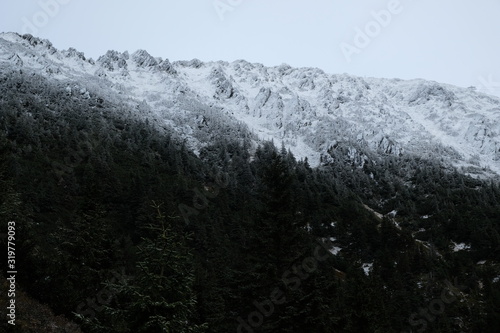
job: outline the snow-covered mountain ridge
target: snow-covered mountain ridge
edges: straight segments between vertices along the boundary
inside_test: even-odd
[[[145,114],[172,126],[177,132],[186,138],[195,151],[206,143],[196,130],[205,113],[217,114],[227,120],[227,125],[244,124],[260,139],[273,139],[276,144],[283,142],[299,158],[308,158],[311,165],[328,162],[330,158],[329,153],[340,144],[350,147],[352,157],[368,152],[379,154],[413,154],[424,157],[439,158],[468,172],[475,168],[489,174],[488,169],[500,176],[500,99],[468,89],[418,79],[406,81],[395,79],[361,78],[348,75],[333,75],[314,68],[293,68],[287,65],[269,67],[240,60],[232,62],[202,62],[198,60],[171,62],[167,59],[157,58],[142,50],[133,53],[110,51],[95,61],[74,49],[60,51],[54,48],[50,42],[27,35],[21,36],[14,33],[2,33],[0,37],[0,63],[9,68],[31,70],[67,84],[68,93],[86,94],[85,86],[90,83],[103,84],[126,100],[139,104],[146,103],[151,114]]]

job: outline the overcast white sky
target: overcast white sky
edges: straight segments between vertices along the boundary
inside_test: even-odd
[[[410,79],[423,78],[465,87],[473,85],[486,92],[500,96],[500,0],[180,0],[37,0],[3,0],[0,6],[0,31],[29,32],[36,36],[49,39],[59,49],[74,47],[89,57],[96,59],[110,49],[119,51],[145,49],[151,54],[174,61],[197,58],[204,61],[243,59],[272,66],[284,63],[294,66],[318,67],[329,73],[347,73],[360,76]]]

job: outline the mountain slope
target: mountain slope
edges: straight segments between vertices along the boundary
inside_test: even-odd
[[[196,129],[208,113],[220,119],[224,126],[247,128],[253,133],[252,140],[268,139],[283,143],[299,158],[307,157],[312,165],[331,162],[328,152],[339,144],[350,147],[361,156],[366,152],[400,155],[408,154],[428,158],[440,158],[444,163],[460,167],[464,173],[500,174],[500,99],[470,90],[423,80],[410,80],[363,78],[346,75],[331,75],[315,68],[295,68],[285,65],[270,68],[241,60],[230,63],[224,62],[179,61],[171,63],[167,59],[155,58],[142,49],[133,53],[110,51],[95,61],[72,49],[58,52],[50,42],[27,35],[23,36],[12,33],[0,34],[0,61],[11,68],[26,69],[41,72],[67,84],[68,94],[86,94],[85,87],[79,87],[75,82],[107,87],[116,94],[131,103],[147,105],[150,110],[141,116],[152,118],[162,124],[168,124],[187,140],[195,152],[205,145],[205,137]]]

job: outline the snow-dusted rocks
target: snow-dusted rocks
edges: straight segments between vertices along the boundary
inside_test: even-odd
[[[281,121],[283,110],[285,106],[282,98],[280,94],[271,90],[270,88],[261,88],[259,92],[255,98],[253,102],[254,107],[253,110],[253,115],[259,117],[259,118],[264,116],[265,118],[274,120],[279,124],[281,124],[277,126],[283,126]]]
[[[225,76],[223,71],[221,67],[215,67],[211,72],[209,78],[210,82],[215,88],[215,92],[213,97],[218,100],[231,98],[235,96],[236,92],[229,79]]]
[[[127,61],[129,57],[128,53],[121,53],[116,51],[110,50],[106,54],[102,56],[97,59],[97,64],[101,66],[102,68],[107,70],[111,72],[116,71],[123,70],[127,70],[128,65]]]
[[[16,54],[12,54],[11,56],[7,58],[14,66],[22,67],[23,66],[23,62],[21,58]]]
[[[62,53],[65,57],[72,58],[70,57],[75,58],[85,61],[86,61],[86,59],[83,52],[80,52],[73,48],[69,48],[69,49],[65,51],[61,51],[61,55]]]
[[[193,143],[193,151],[205,144],[194,120],[207,116],[225,120],[213,122],[228,127],[227,133],[240,133],[230,126],[244,123],[254,135],[254,141],[273,139],[276,144],[283,142],[299,159],[307,157],[312,166],[333,161],[332,155],[340,153],[355,166],[362,167],[370,157],[388,155],[402,156],[408,154],[429,158],[437,158],[444,163],[460,167],[465,172],[500,175],[500,99],[468,89],[418,79],[414,80],[363,78],[346,75],[332,75],[315,68],[294,68],[285,64],[273,68],[240,60],[232,62],[203,62],[197,59],[171,62],[151,55],[146,50],[138,50],[130,55],[126,52],[109,51],[94,63],[77,50],[57,51],[50,42],[28,35],[21,36],[14,33],[0,34],[0,65],[4,68],[20,68],[34,71],[61,81],[81,81],[95,87],[106,87],[119,94],[127,103],[148,104],[142,110],[141,116],[155,118],[162,124],[168,124],[189,142]]]
[[[166,60],[161,61],[159,65],[158,66],[159,70],[172,75],[178,74],[177,73],[173,66],[168,59],[164,59]]]
[[[150,67],[154,67],[158,66],[158,63],[156,59],[150,55],[147,51],[143,50],[139,50],[135,52],[134,52],[131,57],[138,67],[146,68]]]

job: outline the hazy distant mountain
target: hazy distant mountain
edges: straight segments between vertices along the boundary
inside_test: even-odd
[[[293,68],[287,65],[269,67],[240,60],[230,63],[220,61],[205,63],[198,60],[170,62],[166,59],[154,57],[142,49],[133,53],[110,51],[95,61],[74,49],[60,51],[54,48],[50,42],[27,35],[0,33],[0,62],[11,68],[42,73],[65,85],[68,94],[79,94],[91,98],[88,87],[101,87],[102,93],[135,105],[141,116],[153,119],[161,126],[172,128],[188,142],[195,153],[210,140],[214,128],[226,129],[236,137],[240,131],[253,132],[254,143],[261,139],[273,139],[276,144],[284,143],[298,158],[307,158],[312,166],[331,161],[330,153],[340,146],[346,147],[353,162],[362,165],[370,156],[390,154],[400,155],[411,154],[423,157],[438,158],[444,163],[459,167],[463,172],[487,175],[500,174],[500,99],[471,90],[424,80],[410,80],[363,78],[347,75],[332,75],[315,68]]]

